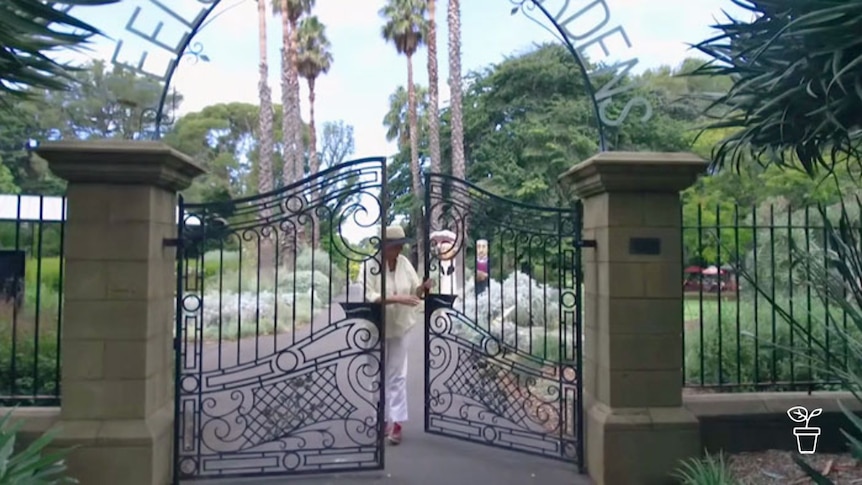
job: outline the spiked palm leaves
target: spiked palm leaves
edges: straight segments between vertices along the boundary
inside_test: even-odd
[[[732,0],[735,4],[752,14],[753,20],[743,21],[726,16],[724,23],[713,26],[722,33],[693,46],[711,58],[711,62],[695,71],[695,75],[731,75],[735,81],[733,88],[716,102],[713,108],[720,108],[719,117],[710,128],[733,128],[735,133],[718,145],[713,153],[716,165],[736,164],[749,157],[761,162],[801,168],[812,174],[823,168],[830,170],[840,161],[859,157],[862,138],[862,49],[862,0]]]
[[[91,37],[100,33],[96,28],[70,15],[68,11],[70,6],[90,6],[112,4],[120,0],[66,0],[62,2],[29,0],[3,0],[0,4],[0,103],[8,102],[12,98],[28,96],[28,88],[39,89],[66,90],[73,81],[69,73],[75,70],[73,66],[59,62],[49,57],[49,53],[64,49],[75,49],[86,43]]]

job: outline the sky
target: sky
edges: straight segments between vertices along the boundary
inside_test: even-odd
[[[382,120],[388,108],[388,97],[397,87],[406,85],[406,60],[381,38],[382,19],[378,13],[385,0],[317,0],[314,12],[325,25],[335,59],[331,70],[317,81],[315,110],[318,129],[327,121],[343,120],[354,127],[355,158],[392,155],[396,150],[394,144],[386,141]],[[258,103],[258,33],[256,0],[222,0],[208,19],[206,27],[192,40],[192,47],[201,47],[209,62],[180,62],[172,84],[185,97],[179,114],[196,111],[208,105],[226,102]],[[714,34],[710,26],[723,16],[722,9],[739,16],[740,10],[727,0],[605,0],[611,18],[603,30],[622,25],[632,46],[608,39],[608,48],[614,52],[603,61],[612,62],[638,58],[637,72],[662,65],[677,65],[692,52],[688,46]],[[145,43],[127,31],[127,25],[150,34],[160,20],[164,23],[158,38],[173,46],[187,29],[176,18],[193,19],[196,13],[213,0],[123,0],[119,5],[106,7],[78,7],[72,12],[104,31],[111,39],[97,39],[87,57],[111,59],[118,38],[125,43],[116,59],[136,65]],[[520,12],[512,16],[513,0],[462,0],[462,73],[482,69],[509,56],[530,49],[534,44],[557,40],[547,31],[548,21],[537,24]],[[437,0],[438,54],[441,105],[446,105],[449,99],[446,15],[446,0]],[[279,66],[281,30],[279,19],[272,17],[268,23],[270,79],[274,102],[280,100]],[[573,13],[600,0],[545,0],[544,4],[553,13],[562,10]],[[162,73],[170,56],[165,50],[149,47],[144,70]],[[413,57],[416,83],[427,86],[427,53],[423,48]],[[600,22],[600,8],[594,8],[569,26],[572,31],[586,32],[592,23]],[[307,89],[303,81],[301,90],[303,118],[308,119]],[[158,6],[168,4],[177,18]],[[587,55],[601,56],[597,46]],[[131,22],[135,9],[141,8],[139,15]]]

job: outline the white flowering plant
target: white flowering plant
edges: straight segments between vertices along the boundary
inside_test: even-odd
[[[191,300],[201,297],[203,306],[199,314],[205,340],[223,339],[228,340],[293,331],[308,324],[318,315],[325,315],[332,298],[336,298],[346,291],[347,269],[331,265],[329,256],[325,251],[305,249],[298,254],[295,263],[295,271],[288,271],[283,268],[264,270],[258,267],[257,261],[244,261],[239,265],[235,256],[222,256],[221,261],[232,261],[230,265],[224,264],[214,271],[207,271],[202,292],[188,292],[186,307],[195,307]],[[191,338],[198,338],[194,329],[187,329],[187,335]]]
[[[550,360],[559,360],[560,342],[564,340],[571,344],[576,339],[572,328],[564,333],[560,327],[560,305],[561,293],[559,289],[538,282],[526,274],[519,271],[511,274],[502,282],[492,279],[485,290],[477,296],[474,285],[470,282],[455,303],[455,308],[477,327],[483,329],[502,341],[505,345],[536,356]],[[467,321],[455,321],[453,325],[453,333],[471,340],[480,337]]]

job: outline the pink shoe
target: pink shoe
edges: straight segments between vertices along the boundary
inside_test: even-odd
[[[394,423],[391,427],[387,425],[387,438],[389,443],[393,445],[397,445],[401,443],[402,437],[402,426],[398,423]]]

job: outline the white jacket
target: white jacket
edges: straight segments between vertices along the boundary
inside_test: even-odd
[[[409,259],[403,255],[399,255],[396,264],[395,271],[388,271],[388,267],[384,268],[386,291],[387,298],[396,295],[416,295],[418,289],[422,282]],[[385,308],[385,338],[393,338],[402,336],[415,325],[419,317],[424,315],[424,304],[414,307],[398,304],[387,304]],[[381,284],[382,278],[379,270],[380,264],[375,258],[365,262],[362,274],[366,301],[376,301],[381,295]]]

